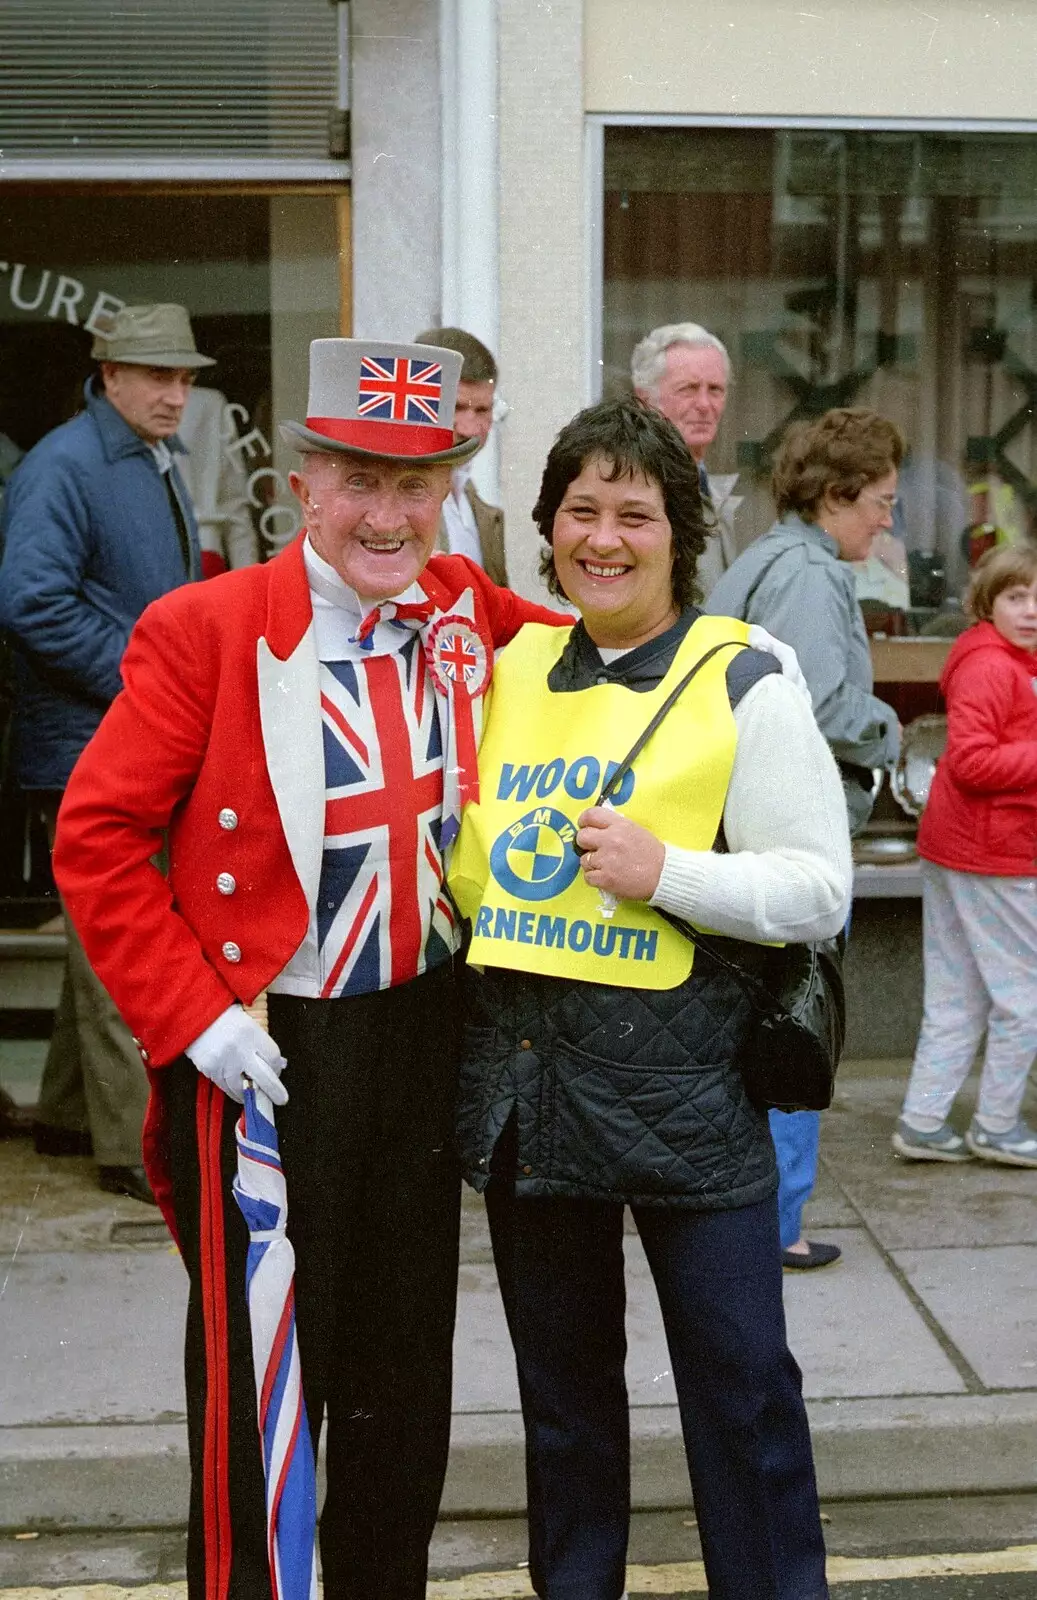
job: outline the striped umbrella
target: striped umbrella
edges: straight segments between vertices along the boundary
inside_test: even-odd
[[[237,1124],[238,1170],[232,1189],[250,1232],[246,1278],[266,1490],[268,1554],[274,1600],[316,1600],[316,1488],[314,1455],[302,1390],[294,1305],[294,1250],[286,1235],[287,1197],[271,1103],[265,1092],[247,1086],[243,1113]]]

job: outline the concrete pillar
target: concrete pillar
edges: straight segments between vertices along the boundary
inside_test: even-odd
[[[298,464],[298,454],[281,440],[276,423],[285,419],[301,420],[306,416],[310,340],[339,334],[338,243],[334,195],[279,195],[270,199],[270,292],[271,370],[270,446],[273,466],[287,483],[287,473]],[[278,489],[277,502],[293,509],[293,513],[268,517],[267,543],[282,545],[299,526],[294,500],[285,486]],[[248,472],[270,464],[258,438],[247,447],[243,462]]]
[[[440,73],[442,104],[442,325],[459,326],[481,339],[496,355],[499,343],[499,214],[498,79],[497,7],[493,0],[440,0]],[[495,429],[474,463],[473,476],[480,494],[496,503],[499,492],[499,431]],[[499,393],[507,395],[507,374],[502,372]]]
[[[545,458],[556,431],[589,399],[586,318],[587,279],[584,157],[582,0],[499,0],[500,282],[500,329],[498,357],[510,412],[500,431],[502,500],[505,510],[509,574],[514,587],[528,594],[541,593],[536,573],[540,543],[530,519]]]
[[[363,338],[407,339],[440,318],[440,159],[439,8],[435,0],[352,0],[352,183],[354,263],[354,334]]]

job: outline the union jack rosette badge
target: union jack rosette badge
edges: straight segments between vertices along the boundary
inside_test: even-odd
[[[438,619],[429,631],[425,647],[429,668],[437,687],[446,695],[456,694],[463,689],[471,699],[479,698],[486,692],[490,679],[492,663],[484,641],[468,619],[456,614],[449,614]]]

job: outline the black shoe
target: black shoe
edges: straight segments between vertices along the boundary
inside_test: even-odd
[[[785,1249],[782,1253],[782,1261],[784,1270],[809,1270],[828,1266],[833,1264],[840,1259],[842,1252],[838,1246],[808,1240],[809,1249],[805,1253]]]
[[[30,1114],[23,1110],[6,1091],[0,1089],[0,1139],[28,1136],[33,1132],[33,1122]]]
[[[36,1152],[41,1155],[55,1157],[90,1157],[93,1153],[92,1139],[89,1132],[57,1127],[37,1121],[32,1124],[32,1133]]]
[[[148,1181],[144,1168],[140,1166],[99,1166],[99,1187],[105,1192],[125,1195],[147,1204],[156,1205],[157,1203]]]

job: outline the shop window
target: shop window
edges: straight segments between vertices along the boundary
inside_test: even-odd
[[[218,363],[200,375],[200,384],[222,393],[219,446],[240,466],[259,553],[268,557],[297,532],[300,517],[286,479],[297,458],[279,439],[277,422],[306,415],[309,341],[340,333],[342,197],[333,191],[242,193],[116,193],[51,187],[43,190],[6,189],[0,199],[0,488],[19,458],[46,433],[82,409],[84,383],[95,369],[89,353],[96,317],[125,303],[180,302],[190,313],[197,346]],[[5,755],[4,660],[0,661],[0,911],[7,897],[45,895],[51,888],[43,833],[17,794]]]
[[[49,191],[44,195],[7,192],[0,202],[0,432],[22,452],[82,407],[82,387],[91,370],[92,323],[100,313],[124,303],[175,301],[188,307],[198,347],[218,362],[199,379],[227,398],[226,443],[246,469],[257,528],[268,550],[286,542],[298,526],[284,472],[290,462],[277,437],[276,419],[305,413],[308,340],[339,333],[339,269],[335,194],[186,194],[122,195]]]
[[[605,133],[603,352],[605,393],[627,389],[631,348],[654,325],[688,320],[702,323],[722,339],[731,353],[734,380],[725,417],[708,463],[714,471],[740,473],[739,541],[748,544],[773,518],[767,481],[773,451],[790,422],[838,404],[869,404],[897,421],[909,443],[896,531],[911,558],[910,602],[902,626],[922,630],[961,593],[969,562],[990,542],[1033,535],[1037,521],[1037,306],[1037,137],[929,132],[613,128]]]

